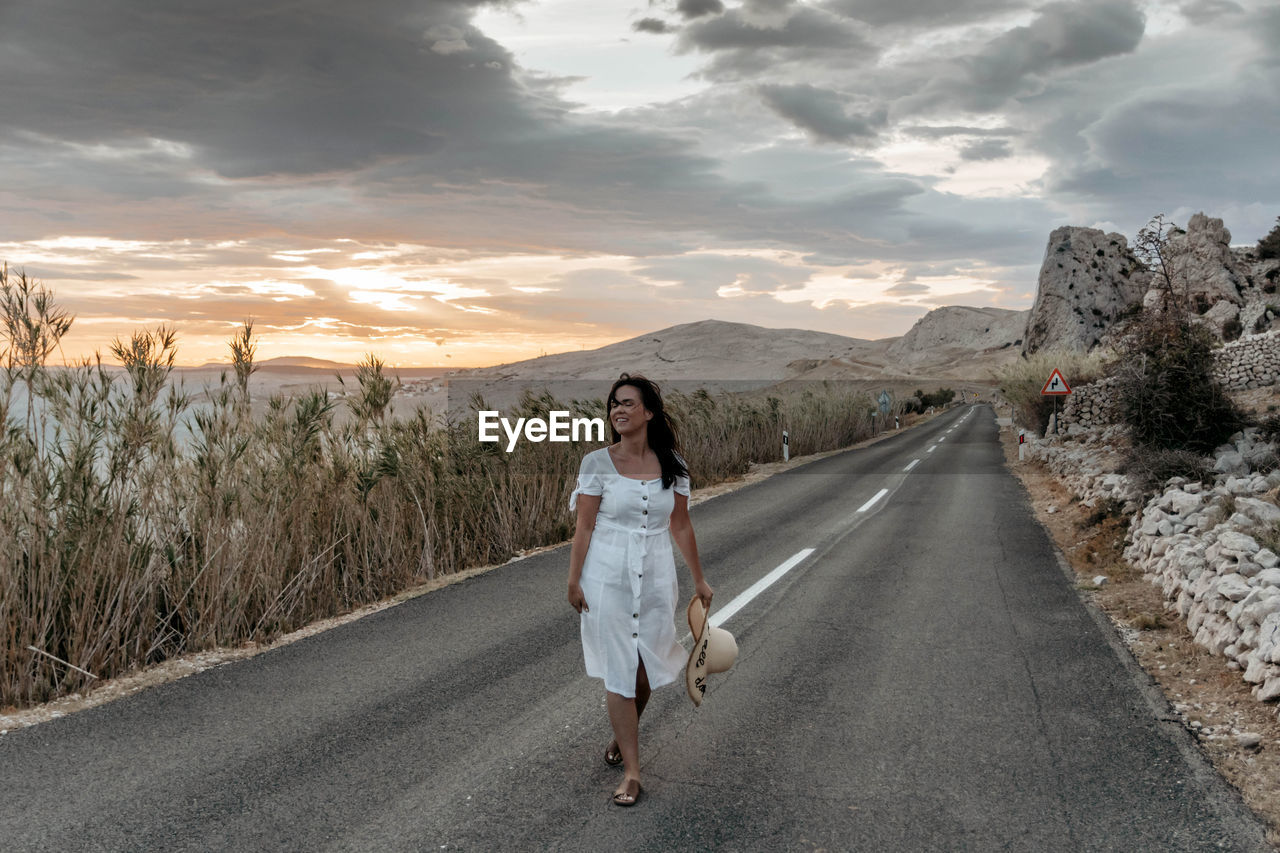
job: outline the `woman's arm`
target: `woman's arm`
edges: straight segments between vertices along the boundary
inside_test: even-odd
[[[568,584],[568,601],[578,612],[589,611],[580,583],[581,574],[601,501],[601,495],[578,494],[577,499],[577,514],[575,530],[571,548]]]
[[[694,533],[688,510],[688,496],[676,492],[675,497],[675,506],[670,517],[669,525],[672,537],[690,569],[691,575],[695,583],[696,594],[702,599],[704,607],[710,607],[713,590],[706,581],[703,574]]]

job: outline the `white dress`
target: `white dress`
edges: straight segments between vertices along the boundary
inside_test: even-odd
[[[576,509],[578,494],[602,496],[580,581],[588,609],[581,614],[581,633],[587,674],[604,680],[607,691],[634,698],[638,659],[643,659],[651,689],[673,682],[683,674],[688,654],[677,642],[674,623],[678,586],[668,520],[675,504],[675,494],[690,495],[689,478],[678,477],[673,488],[663,489],[661,477],[643,480],[629,478],[619,474],[606,447],[585,455],[581,464],[577,487],[570,498],[569,509]]]

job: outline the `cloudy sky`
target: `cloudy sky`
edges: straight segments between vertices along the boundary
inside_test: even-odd
[[[1258,240],[1280,215],[1280,7],[1272,0],[522,0],[222,0],[216,3],[144,3],[137,0],[4,0],[0,15],[0,259],[45,282],[77,317],[63,354],[82,357],[139,327],[176,326],[184,364],[226,360],[226,339],[242,319],[254,317],[263,357],[304,354],[352,362],[368,351],[399,365],[476,365],[598,345],[677,323],[712,318],[876,338],[902,334],[930,308],[951,304],[1029,308],[1049,230],[1068,223],[1133,233],[1157,212],[1181,222],[1198,209],[1224,218],[1239,244]]]

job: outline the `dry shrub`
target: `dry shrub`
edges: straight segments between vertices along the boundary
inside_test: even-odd
[[[1175,309],[1147,312],[1131,328],[1116,366],[1121,415],[1128,425],[1134,443],[1155,449],[1192,451],[1198,453],[1208,453],[1246,425],[1246,419],[1214,378],[1213,337],[1209,331]]]
[[[1106,354],[1099,351],[1085,353],[1073,350],[1043,350],[1029,355],[999,371],[995,377],[1000,386],[1001,394],[1013,405],[1015,419],[1018,424],[1042,434],[1048,426],[1055,405],[1054,398],[1042,395],[1041,391],[1054,369],[1058,369],[1073,387],[1085,385],[1102,377],[1106,367]]]
[[[1174,477],[1181,477],[1192,482],[1199,482],[1209,478],[1211,471],[1211,459],[1195,451],[1160,449],[1139,445],[1131,448],[1122,465],[1121,473],[1127,474],[1146,494],[1152,494],[1161,489],[1168,480]]]
[[[49,659],[50,654],[104,678],[182,653],[271,637],[392,594],[437,575],[507,560],[522,550],[563,541],[573,532],[567,501],[583,454],[597,445],[567,442],[518,443],[511,453],[476,438],[474,418],[449,422],[421,410],[398,420],[386,416],[395,383],[373,355],[361,363],[346,399],[347,422],[338,423],[336,402],[323,391],[269,399],[264,416],[252,418],[249,396],[255,346],[249,321],[231,342],[232,370],[198,407],[168,382],[177,348],[172,330],[141,331],[111,347],[124,372],[91,361],[64,368],[44,364],[71,322],[42,287],[2,267],[0,302],[6,320],[0,398],[0,706],[38,702],[85,687],[90,678]],[[751,463],[781,458],[781,428],[789,428],[794,455],[848,446],[871,433],[871,399],[838,386],[816,385],[775,395],[671,395],[696,487],[743,474]],[[547,395],[528,394],[511,415],[530,417],[569,407]],[[575,403],[579,414],[604,417],[603,402]]]

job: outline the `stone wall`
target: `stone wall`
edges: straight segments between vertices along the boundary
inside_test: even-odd
[[[1225,665],[1253,686],[1254,695],[1263,702],[1280,698],[1280,557],[1276,540],[1280,533],[1280,472],[1277,468],[1277,448],[1254,428],[1237,434],[1215,456],[1212,476],[1204,483],[1174,477],[1147,503],[1128,476],[1114,473],[1122,458],[1123,430],[1115,425],[1102,430],[1090,430],[1070,439],[1031,439],[1029,453],[1043,460],[1084,506],[1093,507],[1106,500],[1118,501],[1131,519],[1124,558],[1162,591],[1169,608],[1182,617],[1197,643],[1225,661]]]
[[[1176,478],[1133,519],[1125,558],[1161,589],[1167,601],[1185,621],[1197,644],[1226,659],[1228,668],[1238,671],[1260,701],[1280,699],[1280,557],[1273,550],[1280,527],[1280,507],[1276,503],[1280,472],[1274,469],[1276,449],[1251,429],[1234,437],[1233,447],[1221,449],[1216,459],[1214,482],[1201,484]]]
[[[1072,394],[1068,396],[1059,417],[1061,427],[1068,428],[1073,426],[1084,429],[1115,423],[1117,419],[1115,388],[1119,381],[1114,378],[1110,378],[1074,388]]]
[[[1225,345],[1215,353],[1215,377],[1227,390],[1243,390],[1273,385],[1280,381],[1280,330],[1257,335],[1251,335]],[[1113,423],[1117,416],[1116,379],[1110,378],[1094,383],[1075,387],[1059,414],[1059,429],[1069,433]]]
[[[1250,336],[1225,344],[1215,355],[1217,379],[1229,390],[1250,389],[1275,384],[1280,378],[1280,330],[1263,334]]]

